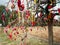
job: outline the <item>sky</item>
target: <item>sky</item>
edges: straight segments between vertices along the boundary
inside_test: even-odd
[[[7,6],[8,5],[9,10],[11,8],[11,4],[12,3],[8,4],[9,0],[0,0],[0,5],[3,5]],[[25,8],[26,9],[27,9],[26,2],[26,0],[21,0],[22,4],[24,4]],[[16,5],[15,6],[16,8]]]
[[[10,0],[0,0],[0,5],[5,5],[7,1],[8,2]]]
[[[7,1],[8,2],[10,0],[0,0],[0,5],[5,5]]]
[[[0,0],[0,5],[6,5],[9,1],[10,0]],[[57,4],[56,8],[60,8],[60,3],[58,4]],[[26,4],[26,2],[23,3]],[[24,0],[24,1],[25,1],[26,0]]]

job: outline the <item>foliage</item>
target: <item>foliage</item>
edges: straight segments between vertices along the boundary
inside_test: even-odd
[[[1,5],[0,6],[0,23],[2,23],[1,16],[3,9],[5,9],[5,6]]]
[[[5,10],[5,6],[1,5],[0,6],[0,15],[2,12],[4,8]]]

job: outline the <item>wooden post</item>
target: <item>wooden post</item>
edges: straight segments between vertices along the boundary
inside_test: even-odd
[[[48,17],[51,17],[49,18],[48,19],[48,33],[49,41],[49,45],[53,45],[53,15],[52,15],[50,10]]]
[[[52,19],[49,23],[48,21],[48,33],[49,41],[49,45],[53,45],[53,21]]]
[[[49,41],[49,45],[53,45],[53,16],[50,12],[51,18],[51,19],[48,23],[48,29]],[[56,3],[56,0],[50,0],[52,5],[56,6],[53,4]]]

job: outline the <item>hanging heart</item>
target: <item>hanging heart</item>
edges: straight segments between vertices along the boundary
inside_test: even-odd
[[[15,7],[14,3],[13,5],[12,3],[11,9],[14,9]]]
[[[6,7],[5,9],[7,13],[9,11],[10,10]]]
[[[24,9],[24,4],[20,5],[19,9],[21,10],[19,11],[23,11]]]

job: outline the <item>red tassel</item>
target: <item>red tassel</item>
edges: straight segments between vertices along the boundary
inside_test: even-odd
[[[35,24],[35,22],[32,22],[32,26],[36,25]]]
[[[14,26],[13,31],[16,30],[16,26],[15,28]]]
[[[28,9],[26,12],[26,15],[30,16],[30,11]]]
[[[8,33],[7,28],[5,28],[4,31],[4,33]]]
[[[58,8],[58,12],[60,13],[60,8]]]
[[[32,31],[32,27],[30,30]]]
[[[19,27],[21,28],[22,31],[24,28],[24,26]]]
[[[28,17],[30,16],[26,15],[26,19],[28,19]]]
[[[19,32],[15,32],[18,34],[19,34]]]
[[[3,12],[1,19],[5,21],[5,16]]]
[[[12,34],[9,34],[9,39],[12,39]]]
[[[4,31],[7,33],[7,30]]]
[[[10,25],[7,25],[7,28],[10,28]]]

